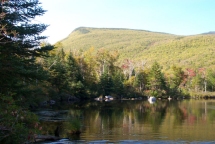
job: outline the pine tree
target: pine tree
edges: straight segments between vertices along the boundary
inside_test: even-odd
[[[119,96],[121,98],[124,94],[124,84],[123,86],[124,77],[123,73],[120,71],[118,71],[114,73],[112,77],[114,78],[112,78],[113,80],[113,92]]]
[[[40,40],[47,38],[39,35],[44,31],[47,26],[43,24],[35,24],[31,21],[37,16],[43,15],[45,11],[41,8],[39,4],[40,4],[38,0],[30,0],[32,1],[24,0],[20,1],[14,0],[9,0],[1,3],[0,11],[6,15],[1,19],[0,24],[1,29],[0,38],[0,64],[1,62],[0,69],[1,69],[0,74],[1,75],[0,84],[1,85],[0,90],[1,93],[6,94],[13,91],[17,93],[16,87],[24,86],[33,80],[41,78],[35,73],[38,66],[35,63],[35,58],[41,55]]]
[[[133,84],[135,88],[137,88],[140,93],[142,92],[147,84],[147,78],[146,80],[147,76],[146,72],[142,71],[141,70],[138,74],[137,72],[135,79],[134,84]]]
[[[160,95],[158,96],[160,96],[162,91],[166,89],[166,86],[164,77],[161,71],[161,67],[157,62],[153,62],[155,63],[153,64],[151,69],[149,73],[148,80],[148,85],[151,90],[152,90],[152,94],[156,96]]]
[[[79,66],[73,56],[71,52],[70,52],[67,59],[66,64],[66,74],[68,86],[69,91],[73,94],[77,96],[77,95],[79,96],[83,94],[84,92],[84,87],[83,80],[80,70]]]
[[[50,75],[49,81],[51,82],[52,87],[56,89],[57,93],[59,94],[63,93],[63,92],[66,88],[67,85],[66,76],[65,56],[66,56],[64,51],[62,48],[52,59],[49,64],[50,66],[48,67]]]
[[[0,142],[4,141],[4,143],[24,143],[24,141],[27,141],[27,135],[35,133],[34,129],[38,127],[35,122],[36,118],[33,114],[29,112],[26,106],[30,106],[29,105],[28,101],[34,99],[31,97],[31,93],[24,93],[25,90],[29,88],[29,86],[34,84],[38,81],[42,80],[43,76],[40,72],[42,69],[39,64],[35,64],[36,58],[44,54],[42,51],[46,49],[40,49],[40,41],[47,38],[39,35],[46,29],[47,25],[34,23],[32,20],[37,16],[42,16],[45,12],[40,5],[39,0],[3,0],[0,4],[0,115],[1,119],[0,120]]]
[[[99,83],[99,87],[100,91],[103,96],[108,95],[110,95],[113,90],[113,82],[112,78],[108,73],[106,69],[105,72],[101,75]]]

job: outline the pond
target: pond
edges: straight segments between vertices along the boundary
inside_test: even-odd
[[[90,101],[68,104],[60,104],[35,112],[39,115],[43,129],[42,134],[48,134],[53,135],[57,127],[59,128],[59,135],[62,139],[56,142],[45,142],[48,143],[56,143],[60,144],[69,143],[139,143],[215,143],[215,100],[183,100],[179,101],[175,100],[158,100],[152,104],[145,100],[114,100],[109,102],[101,101]],[[67,132],[71,128],[70,121],[75,118],[81,125],[81,134],[77,135],[72,135]]]

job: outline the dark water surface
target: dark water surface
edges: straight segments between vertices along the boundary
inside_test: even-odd
[[[36,112],[40,117],[43,128],[42,134],[49,134],[54,135],[57,125],[59,128],[59,134],[62,139],[56,142],[45,142],[48,143],[58,144],[81,143],[141,143],[160,143],[201,143],[215,143],[215,100],[184,100],[180,101],[172,100],[171,101],[165,100],[159,100],[152,104],[147,101],[139,100],[141,101],[134,101],[126,100],[122,101],[114,100],[109,102],[91,101],[69,104],[66,103],[51,107],[47,107],[47,108]],[[67,132],[72,128],[71,121],[75,119],[81,123],[81,135],[72,135]]]

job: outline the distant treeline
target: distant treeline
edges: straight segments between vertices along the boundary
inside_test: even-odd
[[[117,51],[109,51],[106,49],[95,50],[93,47],[85,51],[71,51],[66,54],[63,49],[58,48],[63,46],[59,43],[55,45],[55,49],[49,53],[49,57],[44,59],[43,62],[38,61],[46,71],[48,76],[47,84],[52,91],[52,95],[48,94],[48,96],[58,96],[63,93],[73,95],[81,99],[92,98],[100,96],[111,95],[117,98],[131,98],[145,96],[151,96],[151,95],[162,98],[167,98],[167,96],[175,97],[176,98],[182,96],[190,96],[191,93],[196,93],[212,91],[215,84],[214,77],[215,79],[215,74],[212,70],[204,68],[191,68],[183,69],[176,65],[171,65],[168,71],[164,71],[161,65],[156,60],[149,68],[146,61],[134,62],[129,59],[125,59],[119,66],[116,62],[120,56]]]

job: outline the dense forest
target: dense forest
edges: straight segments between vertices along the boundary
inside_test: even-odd
[[[62,44],[57,43],[56,47],[52,50],[47,58],[40,62],[44,69],[46,69],[49,76],[48,85],[52,92],[52,96],[56,95],[59,99],[59,95],[64,94],[69,94],[77,97],[81,99],[92,98],[99,96],[103,97],[106,95],[111,95],[117,98],[138,98],[144,96],[148,96],[152,95],[156,97],[165,98],[169,96],[176,98],[183,96],[194,96],[192,95],[205,96],[210,95],[209,92],[213,92],[214,82],[214,72],[212,69],[200,68],[188,68],[184,69],[176,64],[171,66],[168,71],[163,70],[163,66],[156,61],[149,67],[146,66],[146,62],[142,61],[136,63],[129,59],[124,60],[120,66],[117,62],[120,54],[116,51],[109,51],[103,48],[96,50],[93,48],[83,51],[71,51],[66,54],[62,48]]]
[[[152,95],[156,97],[163,98],[171,97],[174,98],[207,95],[214,91],[215,81],[214,61],[213,57],[214,47],[214,35],[203,35],[184,37],[161,33],[118,29],[102,29],[80,28],[76,30],[67,38],[53,45],[43,42],[47,38],[40,34],[47,28],[46,24],[34,23],[33,19],[37,16],[41,16],[45,13],[38,0],[2,0],[0,10],[0,70],[0,141],[7,143],[21,143],[32,140],[35,133],[38,133],[41,128],[37,118],[30,110],[40,106],[41,102],[53,100],[60,102],[72,98],[80,100],[89,99],[110,95],[117,99],[126,98],[138,99]],[[109,33],[108,38],[105,32]],[[85,38],[91,38],[87,41]],[[91,33],[95,31],[98,33]]]
[[[180,36],[171,34],[154,32],[146,31],[142,30],[122,29],[94,28],[80,27],[73,31],[69,36],[64,39],[60,41],[66,53],[72,50],[86,50],[93,46],[97,50],[101,48],[106,49],[110,51],[116,51],[120,54],[119,56],[118,63],[122,64],[123,59],[129,59],[136,63],[140,61],[146,62],[149,68],[156,60],[162,66],[165,71],[168,71],[172,65],[176,65],[184,69],[189,68],[207,68],[214,68],[214,61],[213,57],[214,53],[215,37],[214,33],[208,33],[196,35],[188,36]]]

